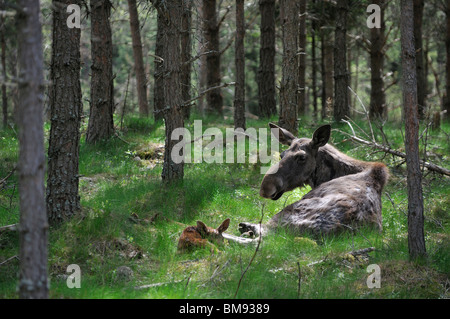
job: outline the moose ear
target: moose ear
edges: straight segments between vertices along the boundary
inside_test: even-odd
[[[314,148],[318,148],[325,145],[328,141],[330,137],[331,133],[331,125],[327,124],[322,126],[315,130],[311,143],[312,147]]]
[[[230,223],[230,219],[229,218],[222,222],[222,223],[217,229],[219,233],[222,233],[228,229]]]
[[[273,123],[269,123],[269,127],[270,127],[272,132],[279,141],[282,144],[290,146],[293,140],[297,138],[291,133],[287,130],[280,127]]]
[[[206,235],[208,232],[208,227],[201,221],[197,221],[197,230],[202,234]]]

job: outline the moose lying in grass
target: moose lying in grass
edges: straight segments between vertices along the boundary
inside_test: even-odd
[[[309,184],[313,189],[300,200],[286,207],[278,213],[266,224],[262,225],[243,222],[238,226],[241,233],[250,233],[256,236],[261,236],[266,234],[268,230],[283,227],[297,233],[309,232],[315,234],[326,234],[335,233],[347,229],[355,229],[363,225],[373,225],[382,231],[381,198],[382,190],[387,182],[389,173],[387,168],[384,164],[375,162],[366,162],[354,159],[342,153],[327,143],[331,133],[331,125],[325,125],[318,128],[314,133],[312,139],[304,138],[297,138],[290,132],[272,123],[268,124],[281,143],[290,147],[282,152],[280,162],[270,168],[263,179],[260,190],[260,196],[274,200],[278,200],[285,192]]]
[[[213,250],[215,250],[215,244],[220,244],[223,242],[223,238],[222,233],[228,229],[230,223],[230,219],[228,218],[216,229],[207,226],[201,221],[197,221],[197,226],[189,226],[185,228],[180,237],[178,243],[178,251],[183,252],[192,250],[196,248],[205,247],[209,247]]]
[[[313,189],[300,200],[286,207],[278,213],[266,224],[261,225],[243,222],[238,225],[241,233],[249,234],[253,237],[264,236],[271,230],[283,227],[295,233],[329,234],[348,229],[354,230],[363,225],[372,225],[382,231],[382,215],[381,196],[383,188],[387,182],[389,174],[387,168],[384,164],[376,162],[366,162],[354,159],[342,153],[332,146],[327,144],[331,133],[331,125],[325,125],[318,128],[313,134],[312,139],[304,138],[297,138],[290,132],[274,124],[270,123],[272,131],[282,144],[290,147],[281,153],[281,160],[268,170],[262,181],[260,192],[261,197],[277,200],[286,192],[308,184]],[[259,239],[242,238],[219,231],[222,226],[215,232],[215,241],[218,237],[244,244],[254,242]],[[207,236],[200,235],[209,233],[201,230],[203,223],[199,222],[196,229],[196,242],[200,245],[205,245]],[[228,228],[229,219],[225,222]]]

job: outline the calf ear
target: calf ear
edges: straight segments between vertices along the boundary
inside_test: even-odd
[[[228,229],[230,223],[230,219],[229,218],[224,221],[223,222],[217,229],[218,232],[221,233],[222,233]]]
[[[202,235],[206,235],[208,232],[208,227],[201,221],[197,221],[197,229]]]
[[[322,126],[315,130],[311,143],[312,147],[314,148],[318,148],[325,145],[328,141],[330,137],[331,133],[331,125],[327,124]]]
[[[273,123],[269,123],[269,127],[270,127],[272,132],[274,135],[279,141],[282,144],[290,146],[292,142],[296,137],[291,133],[287,130],[280,127]]]

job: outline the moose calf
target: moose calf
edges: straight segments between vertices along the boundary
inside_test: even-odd
[[[206,226],[202,221],[197,221],[197,226],[190,226],[184,229],[179,239],[178,244],[178,251],[182,252],[196,248],[209,246],[214,250],[214,244],[221,244],[223,241],[223,237],[222,233],[228,229],[230,223],[230,219],[228,218],[216,229]]]

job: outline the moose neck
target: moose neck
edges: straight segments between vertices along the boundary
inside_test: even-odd
[[[309,180],[308,183],[313,189],[323,183],[345,175],[355,174],[360,172],[371,166],[372,162],[366,162],[354,159],[342,153],[332,146],[328,144],[318,149],[316,160],[316,167]]]

